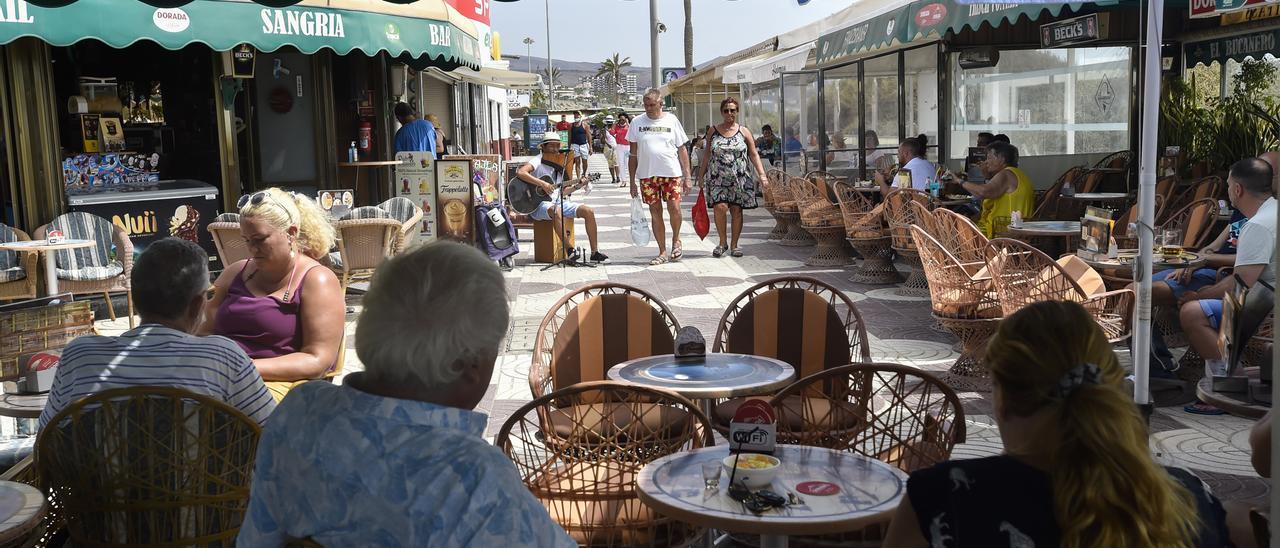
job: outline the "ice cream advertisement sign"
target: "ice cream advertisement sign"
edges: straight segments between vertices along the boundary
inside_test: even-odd
[[[437,214],[439,237],[469,244],[474,243],[471,167],[471,160],[441,160],[436,162]]]

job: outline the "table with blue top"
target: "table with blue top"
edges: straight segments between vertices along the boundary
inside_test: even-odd
[[[678,358],[671,354],[651,356],[620,363],[607,372],[609,379],[648,387],[669,390],[698,401],[701,408],[710,418],[715,399],[774,393],[794,380],[795,372],[793,367],[782,361],[761,356],[726,353],[709,353],[704,356]]]

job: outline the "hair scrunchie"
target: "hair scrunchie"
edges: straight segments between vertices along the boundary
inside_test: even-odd
[[[1085,363],[1076,366],[1066,372],[1059,380],[1055,391],[1055,395],[1061,398],[1066,398],[1071,394],[1079,387],[1086,384],[1099,384],[1102,379],[1102,374],[1101,370],[1097,365],[1090,363]]]

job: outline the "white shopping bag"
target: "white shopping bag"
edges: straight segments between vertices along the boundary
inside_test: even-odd
[[[631,208],[631,237],[634,245],[642,247],[647,246],[651,240],[650,224],[643,205],[641,199],[637,197],[632,199]]]

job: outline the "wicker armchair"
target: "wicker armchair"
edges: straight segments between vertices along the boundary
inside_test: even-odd
[[[775,218],[775,226],[767,236],[767,240],[781,240],[788,231],[788,222],[777,214],[778,204],[781,198],[780,190],[787,176],[784,171],[774,168],[766,171],[766,180],[762,186],[763,204],[764,208]]]
[[[780,391],[771,401],[777,413],[777,434],[780,443],[825,447],[876,458],[909,472],[947,460],[955,445],[965,440],[964,410],[956,393],[934,375],[912,367],[882,362],[835,367],[803,378]]]
[[[988,390],[990,386],[989,372],[982,361],[987,342],[994,333],[1003,312],[990,278],[985,271],[985,262],[980,254],[976,262],[972,249],[957,247],[964,255],[958,256],[938,240],[918,226],[911,226],[913,237],[920,255],[924,272],[928,279],[933,317],[943,328],[958,338],[961,344],[960,355],[950,368],[945,379],[949,385],[961,390]],[[985,237],[973,226],[972,231],[985,241]],[[940,233],[946,233],[946,228],[940,227]],[[978,252],[983,253],[986,248],[980,248]]]
[[[139,387],[105,391],[79,400],[55,415],[38,437],[34,454],[39,476],[48,484],[51,498],[59,501],[71,540],[76,545],[109,546],[219,544],[233,544],[246,511],[260,427],[240,411],[220,401],[178,389],[165,387]]]
[[[739,295],[726,310],[719,323],[711,351],[757,355],[783,360],[794,368],[798,378],[853,362],[870,362],[870,346],[865,324],[857,307],[844,293],[818,280],[802,277],[782,277],[758,284]],[[712,417],[718,429],[724,429],[745,398],[726,401],[716,406]]]
[[[912,269],[906,280],[895,290],[898,295],[914,297],[924,297],[929,295],[928,281],[922,270],[920,256],[912,239],[910,225],[921,223],[920,218],[933,218],[926,210],[922,217],[910,204],[925,206],[929,203],[929,195],[922,191],[911,189],[895,189],[885,196],[884,216],[889,228],[891,239],[891,247],[897,256]]]
[[[1132,151],[1125,150],[1109,154],[1097,162],[1093,168],[1127,169],[1130,167],[1134,155]]]
[[[0,300],[12,300],[37,298],[37,290],[38,268],[37,253],[0,250]],[[5,243],[21,241],[29,241],[30,237],[23,231],[19,229],[0,224],[0,241]]]
[[[1064,200],[1061,196],[1062,187],[1069,181],[1075,186],[1085,169],[1080,166],[1070,168],[1065,172],[1049,187],[1040,195],[1032,218],[1038,220],[1057,220],[1078,219],[1079,215],[1075,215],[1078,206],[1070,200]]]
[[[810,235],[816,244],[814,251],[805,261],[806,266],[844,266],[852,261],[845,249],[845,243],[843,218],[839,206],[828,200],[820,186],[825,187],[825,182],[815,183],[803,178],[792,178],[787,182],[800,210],[800,224],[802,229]]]
[[[216,217],[207,227],[216,249],[221,263],[224,268],[250,257],[250,253],[240,231],[239,214],[233,213],[223,213]]]
[[[1173,191],[1173,196],[1165,205],[1165,214],[1172,216],[1183,210],[1190,204],[1197,201],[1207,199],[1215,201],[1226,193],[1226,186],[1222,178],[1217,176],[1209,176],[1187,185],[1181,192]],[[1157,217],[1157,223],[1162,224],[1168,221],[1168,219]]]
[[[897,283],[903,279],[892,263],[891,237],[883,226],[883,205],[875,205],[871,199],[848,183],[841,180],[834,186],[837,199],[843,217],[847,239],[863,260],[855,269],[851,281],[864,284],[890,284]]]
[[[117,319],[110,295],[113,291],[126,293],[129,324],[131,328],[136,325],[133,310],[130,276],[133,264],[133,245],[125,231],[104,218],[82,212],[71,212],[58,217],[48,224],[37,228],[34,235],[35,239],[45,239],[49,230],[56,228],[62,231],[65,237],[75,239],[93,239],[96,245],[88,248],[55,251],[56,274],[60,292],[75,294],[103,294],[111,320]]]
[[[932,211],[935,226],[937,230],[929,232],[946,250],[957,258],[967,268],[974,267],[970,273],[976,273],[985,267],[985,250],[989,240],[974,223],[971,219],[944,208],[939,208]]]
[[[811,245],[815,243],[811,235],[801,227],[801,203],[795,193],[795,187],[792,183],[793,178],[783,173],[782,181],[775,187],[775,216],[782,222],[786,224],[787,231],[779,241],[779,245],[794,247],[802,247]]]
[[[821,196],[829,202],[835,202],[835,197],[833,185],[844,178],[826,171],[814,170],[806,173],[803,178],[813,184],[818,190]]]
[[[588,285],[561,298],[544,316],[535,340],[529,378],[531,394],[536,398],[581,382],[606,380],[609,369],[621,362],[649,356],[674,353],[675,335],[681,325],[665,304],[650,293],[631,286],[604,282]]]
[[[340,274],[343,295],[352,280],[371,277],[380,264],[393,255],[393,244],[402,227],[400,221],[389,217],[382,218],[348,219],[332,222],[338,237],[337,247],[340,260],[333,270]]]
[[[394,197],[376,206],[389,213],[391,217],[400,222],[402,226],[396,234],[393,244],[393,254],[397,255],[402,253],[415,241],[419,231],[418,225],[423,219],[423,210],[406,197]]]
[[[987,264],[1000,300],[1002,311],[1007,316],[1034,302],[1053,300],[1071,301],[1079,303],[1087,308],[1112,343],[1122,341],[1130,336],[1134,292],[1127,289],[1105,291],[1101,276],[1071,255],[1060,261],[1055,261],[1041,251],[1021,241],[997,237],[988,244]],[[1066,266],[1076,265],[1078,272],[1069,272]],[[1065,261],[1073,262],[1064,266]]]
[[[713,444],[707,417],[692,402],[674,393],[633,385],[609,382],[588,382],[544,394],[514,412],[499,430],[494,442],[513,462],[526,487],[544,504],[552,518],[581,546],[676,546],[693,539],[698,529],[658,514],[636,498],[635,478],[644,466],[660,457]],[[590,401],[597,412],[566,414],[556,404],[562,401]]]

